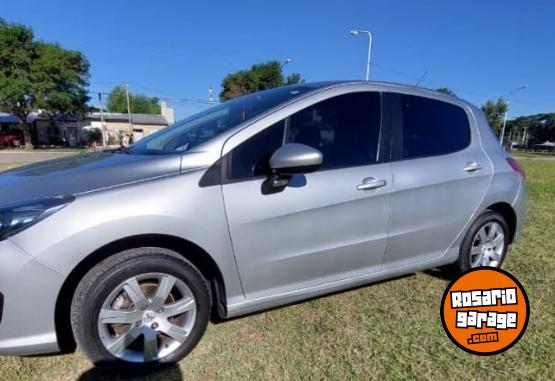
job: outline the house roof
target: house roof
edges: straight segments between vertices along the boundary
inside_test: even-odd
[[[19,123],[19,119],[14,115],[6,113],[0,113],[0,123],[11,123],[15,124]],[[31,114],[27,116],[27,123],[31,123],[35,120],[38,119],[38,115],[34,114]]]
[[[137,114],[131,114],[131,120],[133,124],[138,124],[161,125],[166,126],[169,124],[165,117],[161,115]],[[104,113],[103,117],[105,121],[117,121],[128,122],[128,114],[124,113]],[[100,120],[100,113],[96,112],[87,115],[86,119],[95,120]]]

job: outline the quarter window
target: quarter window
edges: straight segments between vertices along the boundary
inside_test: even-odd
[[[412,158],[452,153],[463,149],[470,144],[470,132],[468,120],[466,113],[462,108],[452,104],[433,99],[409,95],[401,95],[402,119],[402,138],[400,150],[403,158]]]

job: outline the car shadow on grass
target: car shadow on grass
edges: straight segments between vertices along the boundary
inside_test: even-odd
[[[183,380],[182,373],[178,365],[173,364],[155,370],[147,371],[130,370],[126,371],[109,371],[111,370],[96,367],[92,368],[81,374],[77,381],[91,381],[132,380],[157,381],[155,380],[174,381],[179,381]]]
[[[444,266],[446,267],[432,268],[434,269],[424,270],[423,273],[425,274],[441,280],[450,282],[451,281],[456,277],[457,273],[456,268],[453,266]]]

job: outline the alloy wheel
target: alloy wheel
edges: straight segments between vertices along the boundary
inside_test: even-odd
[[[470,261],[471,267],[487,266],[492,267],[499,267],[501,262],[505,247],[505,237],[503,228],[498,222],[488,222],[479,229],[473,239],[470,254]]]
[[[169,274],[159,273],[148,273],[129,278],[116,287],[105,300],[98,316],[98,328],[100,339],[105,348],[114,356],[125,361],[139,363],[156,361],[173,353],[184,343],[191,332],[195,323],[197,312],[197,306],[196,301],[189,287],[181,280]]]

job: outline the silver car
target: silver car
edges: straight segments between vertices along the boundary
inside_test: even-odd
[[[351,81],[293,85],[256,93],[220,104],[141,140],[133,146],[110,152],[91,153],[27,166],[0,174],[0,354],[22,355],[72,351],[78,346],[98,366],[141,369],[178,361],[188,354],[202,337],[209,321],[217,321],[425,269],[448,265],[462,271],[479,266],[500,267],[524,222],[526,207],[525,177],[519,165],[500,147],[481,110],[465,101],[432,91],[393,84]]]

